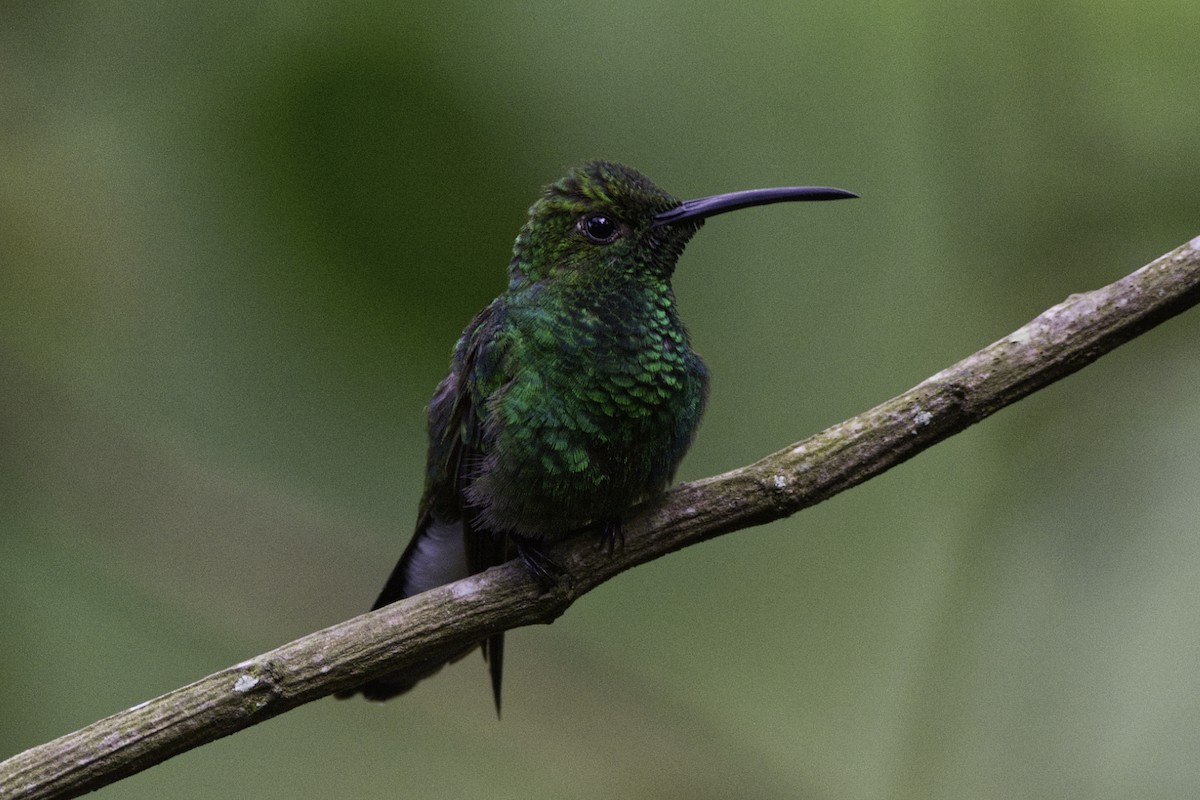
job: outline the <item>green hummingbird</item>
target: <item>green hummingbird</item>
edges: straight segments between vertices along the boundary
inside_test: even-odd
[[[449,374],[438,386],[428,408],[429,442],[425,486],[414,534],[372,609],[471,575],[518,556],[543,584],[555,580],[558,570],[540,548],[584,529],[595,529],[610,548],[621,541],[621,518],[635,505],[664,491],[693,439],[705,405],[709,371],[690,345],[670,281],[684,247],[708,217],[742,208],[780,202],[854,198],[852,192],[826,187],[786,187],[733,192],[682,202],[628,166],[592,160],[545,188],[515,240],[506,290],[472,320],[454,347]],[[503,633],[464,649],[459,648],[343,693],[382,701],[407,691],[419,681],[481,646],[488,665],[498,714],[503,662]]]

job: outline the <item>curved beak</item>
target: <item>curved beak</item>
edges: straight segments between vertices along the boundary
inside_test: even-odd
[[[695,219],[701,219],[748,207],[784,202],[807,201],[818,201],[857,198],[857,194],[841,189],[829,187],[806,186],[802,187],[784,187],[757,189],[734,192],[688,200],[673,208],[655,215],[651,227],[655,228]]]

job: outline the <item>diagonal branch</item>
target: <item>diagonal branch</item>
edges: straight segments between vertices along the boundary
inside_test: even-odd
[[[515,562],[322,630],[0,762],[0,798],[66,798],[89,792],[181,753],[394,669],[514,627],[551,622],[583,594],[629,568],[718,535],[783,518],[863,482],[1087,364],[1200,301],[1200,241],[1199,237],[1102,289],[1071,296],[1016,331],[877,407],[738,470],[680,486],[638,511],[625,525],[625,547],[610,558],[589,539],[565,542],[550,552],[569,576],[545,595]]]

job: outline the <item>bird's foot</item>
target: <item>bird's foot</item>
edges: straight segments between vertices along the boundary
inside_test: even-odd
[[[611,557],[616,550],[623,550],[625,542],[623,523],[618,516],[601,521],[600,534],[598,544],[600,548],[606,549],[607,555]]]
[[[565,573],[562,567],[545,554],[535,542],[529,539],[519,538],[514,537],[519,557],[530,574],[538,583],[543,593],[547,592],[554,587]]]

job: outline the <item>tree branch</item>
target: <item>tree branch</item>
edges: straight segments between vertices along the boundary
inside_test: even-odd
[[[568,576],[544,595],[516,561],[317,632],[0,762],[0,798],[66,798],[89,792],[196,747],[397,668],[516,626],[551,622],[583,594],[629,568],[718,535],[783,518],[863,482],[1087,364],[1200,301],[1200,241],[1198,237],[1120,280],[1092,292],[1073,295],[1016,331],[879,406],[743,468],[678,487],[639,510],[625,524],[625,548],[609,557],[588,536],[565,542],[550,551]]]

